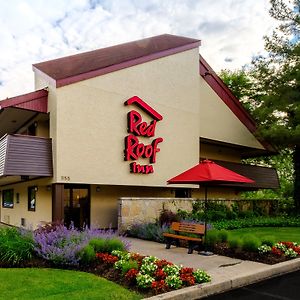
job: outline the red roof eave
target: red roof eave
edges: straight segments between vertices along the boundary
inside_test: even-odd
[[[48,95],[48,91],[45,89],[41,89],[43,90],[39,90],[25,94],[10,98],[0,101],[0,110],[6,108],[12,107],[30,110],[45,113],[47,113]]]

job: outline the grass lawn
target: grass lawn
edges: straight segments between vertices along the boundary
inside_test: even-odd
[[[141,299],[142,296],[132,292],[112,282],[94,275],[82,272],[65,270],[49,269],[27,268],[23,269],[11,268],[8,269],[4,268],[0,270],[0,299],[20,299],[24,300],[41,299],[48,300],[52,299],[59,300],[65,300],[70,299],[75,300],[90,299],[88,300],[99,299],[116,299],[120,300]]]
[[[252,234],[260,238],[267,236],[274,236],[276,241],[289,241],[296,242],[300,243],[300,228],[298,227],[254,227],[252,228],[244,228],[240,229],[232,230],[229,231],[232,236],[235,236],[242,237],[246,234]]]

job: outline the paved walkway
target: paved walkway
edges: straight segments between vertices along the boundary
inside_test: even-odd
[[[161,259],[165,259],[179,265],[180,264],[186,267],[200,268],[206,271],[212,278],[211,283],[204,284],[186,288],[152,297],[149,299],[172,299],[176,300],[187,299],[199,299],[207,296],[226,291],[253,283],[262,280],[300,269],[300,258],[291,260],[283,263],[279,263],[275,265],[268,265],[260,263],[230,258],[218,255],[207,256],[199,255],[195,250],[193,254],[187,254],[187,249],[172,247],[168,251],[163,244],[131,238],[127,238],[131,243],[131,247],[130,251],[139,253],[145,255],[153,255]]]

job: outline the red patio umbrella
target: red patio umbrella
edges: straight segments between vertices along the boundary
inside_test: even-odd
[[[254,181],[248,178],[230,170],[221,166],[210,160],[203,160],[199,164],[176,176],[168,180],[168,184],[202,184],[217,185],[229,183],[254,183]]]
[[[235,183],[254,183],[253,180],[239,174],[221,166],[210,160],[203,160],[199,164],[176,176],[168,180],[168,184],[197,184],[204,185],[205,189],[205,215],[206,215],[207,197],[207,186],[215,186],[224,184]],[[206,216],[205,218],[204,222],[205,224],[205,228],[204,237],[206,237]]]

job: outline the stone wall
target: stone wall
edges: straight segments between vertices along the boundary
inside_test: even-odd
[[[132,224],[139,223],[154,222],[159,217],[160,213],[163,209],[167,209],[176,212],[180,209],[191,211],[193,202],[197,199],[189,198],[127,198],[123,197],[118,200],[118,229],[122,232],[129,228]]]
[[[159,218],[160,212],[164,209],[170,210],[175,213],[180,209],[188,211],[192,211],[192,206],[195,201],[204,201],[204,199],[188,198],[153,198],[123,197],[118,199],[118,228],[121,233],[127,230],[132,224],[141,223],[154,222]],[[260,210],[265,215],[272,215],[277,212],[278,204],[278,200],[257,199],[255,200],[244,200],[214,199],[209,199],[209,201],[213,201],[220,204],[231,206],[236,203],[240,211],[251,211]]]

